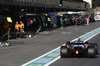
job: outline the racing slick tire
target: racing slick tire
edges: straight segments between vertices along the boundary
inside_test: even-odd
[[[60,54],[61,58],[68,58],[68,50],[66,46],[61,46],[60,50]]]
[[[98,45],[95,43],[94,43],[90,45],[95,46],[95,49],[97,55],[98,53]]]
[[[87,57],[90,58],[95,58],[96,55],[95,46],[89,46],[87,50]]]

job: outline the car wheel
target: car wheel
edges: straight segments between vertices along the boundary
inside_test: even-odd
[[[90,45],[95,46],[95,49],[97,55],[98,53],[98,45],[95,43],[94,43]]]
[[[61,46],[60,50],[60,54],[61,58],[67,58],[68,56],[68,50],[66,46]]]
[[[87,54],[88,58],[95,58],[96,55],[95,50],[95,46],[89,46],[87,50]]]

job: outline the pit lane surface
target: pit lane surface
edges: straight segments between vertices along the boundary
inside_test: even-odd
[[[98,53],[99,51],[99,54],[95,57],[97,58],[80,58],[76,57],[72,58],[61,58],[52,64],[48,66],[99,66],[100,64],[100,34],[99,34],[93,38],[88,41],[90,42],[99,44],[98,45],[99,49]]]
[[[58,48],[56,47],[60,46],[68,41],[72,40],[82,35],[99,27],[100,27],[100,23],[96,22],[96,23],[91,24],[88,26],[70,26],[63,28],[56,29],[54,32],[54,30],[47,32],[41,32],[38,34],[39,35],[29,39],[24,38],[26,39],[21,39],[11,40],[12,46],[8,47],[0,47],[0,66],[19,66],[25,63],[42,55],[52,50],[53,49]],[[98,63],[99,61],[99,56],[98,54],[98,58],[94,59],[82,58],[72,58],[64,59],[60,59],[54,63],[49,66],[63,66],[67,65],[71,66],[76,64],[76,66],[84,64],[88,64],[86,65],[89,66],[89,65],[91,66],[94,64],[93,63],[96,64],[95,66],[99,66],[100,64],[100,63]],[[88,41],[99,43],[97,39],[99,39],[99,35],[97,35],[97,36],[93,38],[90,40]],[[92,62],[92,61],[94,61],[96,62]],[[92,63],[92,65],[90,65],[91,63]],[[80,62],[77,62],[78,61]]]

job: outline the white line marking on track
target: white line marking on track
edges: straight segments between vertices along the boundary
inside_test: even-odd
[[[57,58],[43,66],[47,66],[51,64],[61,58],[60,57],[59,55]]]
[[[57,47],[57,48],[45,54],[44,54],[41,56],[28,62],[20,66],[25,66],[33,62],[34,61],[39,59],[45,56],[58,49],[60,49],[60,47]],[[61,58],[60,57],[59,55],[58,57],[46,64],[43,66],[47,66],[51,64]],[[84,41],[85,42],[92,38],[100,33],[100,32],[99,32],[95,34]],[[96,30],[99,29],[100,29],[100,28],[96,28],[98,29],[95,29],[79,37],[80,38],[88,34],[88,33],[92,33],[91,32]],[[78,38],[75,39],[70,42],[77,40]],[[66,44],[61,45],[64,46]]]
[[[20,66],[25,66],[30,63],[42,57],[43,57],[48,54],[60,48],[60,47],[55,48],[57,49],[51,50],[52,51],[45,53],[47,54],[44,54],[41,56],[37,58],[30,61],[29,62],[22,65]]]

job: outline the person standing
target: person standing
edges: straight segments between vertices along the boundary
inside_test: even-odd
[[[18,22],[19,21],[16,21],[15,28],[15,32],[19,32],[20,26]],[[16,33],[15,38],[19,37],[20,35]]]
[[[61,16],[60,20],[61,28],[63,28],[63,20]]]
[[[18,21],[17,22],[16,20],[15,29],[18,33],[19,29],[19,26]]]
[[[47,28],[50,29],[50,24],[51,20],[49,16],[47,19]]]
[[[23,32],[24,32],[24,22],[23,24],[21,20],[20,23],[20,31]]]
[[[87,20],[87,25],[89,25],[89,17],[87,17],[86,22]]]

